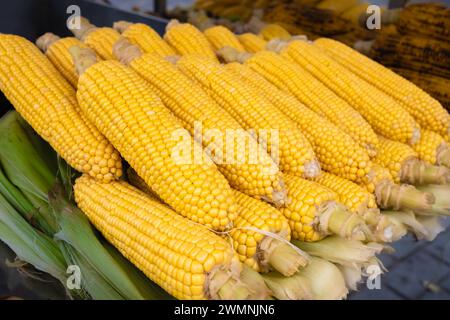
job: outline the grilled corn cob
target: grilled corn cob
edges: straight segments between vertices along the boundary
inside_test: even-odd
[[[419,160],[418,155],[411,147],[405,144],[387,139],[380,136],[379,138],[380,144],[378,155],[374,158],[374,162],[388,169],[394,179],[395,183],[426,184],[443,184],[447,183],[450,177],[450,171],[444,167],[438,167],[431,165]]]
[[[164,38],[180,55],[193,54],[197,54],[202,55],[211,59],[217,62],[217,58],[212,47],[203,33],[194,26],[190,24],[184,23],[179,24],[178,20],[171,20],[168,24],[166,28],[166,32]]]
[[[132,70],[122,65],[117,61],[110,60],[97,63],[94,54],[91,50],[72,46],[71,50],[79,75],[77,98],[81,108],[119,151],[128,162],[153,190],[178,213],[195,221],[217,230],[224,230],[230,228],[236,216],[237,207],[234,201],[232,191],[226,180],[219,172],[208,156],[202,150],[180,123],[164,105],[148,83]],[[194,153],[199,153],[200,159],[194,159]]]
[[[291,230],[292,239],[307,241],[317,241],[330,234],[335,234],[345,238],[350,238],[360,240],[365,240],[372,236],[370,232],[362,219],[355,214],[351,214],[346,208],[337,203],[338,197],[333,191],[317,183],[294,176],[290,175],[285,175],[285,179],[288,190],[288,196],[291,201],[286,207],[279,209],[288,220]]]
[[[61,38],[51,33],[47,33],[37,39],[36,44],[46,55],[47,57],[64,77],[69,81],[74,88],[76,88],[78,79],[72,57],[69,52],[69,48],[73,46],[79,46],[84,48],[88,47],[77,39],[73,37]]]
[[[101,133],[89,122],[81,111],[77,102],[75,91],[50,62],[34,45],[22,37],[11,35],[0,35],[0,89],[16,109],[35,130],[40,135],[76,170],[86,173],[101,181],[108,182],[121,176],[122,172],[121,157]]]
[[[241,267],[227,242],[204,227],[194,223],[178,215],[170,208],[148,197],[125,182],[119,181],[108,184],[99,183],[86,176],[83,176],[76,181],[74,188],[76,202],[89,219],[104,236],[110,242],[128,259],[151,279],[176,298],[181,299],[246,299],[249,294],[248,288],[239,280],[239,276]]]
[[[419,126],[407,111],[402,108],[401,105],[388,95],[365,81],[360,79],[324,53],[322,49],[302,40],[295,40],[280,46],[279,51],[281,56],[295,62],[314,76],[347,102],[366,119],[369,124],[373,127],[375,131],[391,139],[405,143],[412,144],[416,143],[420,137],[420,130]]]
[[[108,60],[115,59],[112,53],[112,49],[115,42],[120,38],[120,34],[115,30],[111,28],[106,27],[98,28],[94,25],[89,22],[89,20],[83,17],[79,17],[80,19],[80,28],[71,30],[75,37],[80,40],[97,53],[102,59]]]
[[[296,123],[311,143],[315,153],[323,169],[335,173],[335,174],[354,181],[364,180],[370,171],[371,162],[365,150],[356,143],[352,138],[332,124],[309,109],[305,106],[292,95],[286,92],[280,90],[260,75],[249,68],[248,66],[237,63],[228,63],[225,68],[233,71],[243,79],[248,85],[252,85],[258,92],[259,95],[264,96]]]
[[[228,28],[221,26],[215,26],[207,29],[203,32],[206,37],[214,49],[218,50],[226,46],[232,47],[240,52],[244,52],[245,50],[241,44],[238,39]]]
[[[140,47],[144,52],[149,53],[154,53],[164,57],[164,56],[168,56],[175,55],[175,50],[170,47],[159,35],[157,32],[150,27],[144,24],[140,23],[132,23],[125,21],[114,22],[113,28],[119,32],[125,38],[132,43]]]
[[[259,141],[266,143],[268,151],[276,161],[282,171],[307,177],[312,177],[318,175],[320,171],[320,167],[309,142],[297,127],[298,126],[266,99],[258,94],[253,87],[249,86],[238,76],[212,60],[198,56],[184,56],[176,63],[180,70],[198,83],[227,111],[246,129],[256,130]]]
[[[277,205],[281,205],[286,201],[284,186],[280,171],[275,163],[266,152],[249,133],[244,130],[234,118],[223,109],[199,86],[193,82],[171,63],[154,54],[142,54],[139,49],[125,40],[117,42],[114,51],[117,58],[127,64],[151,85],[163,102],[183,124],[198,141],[202,143],[206,150],[211,154],[219,169],[228,180],[231,186],[247,194],[260,199],[264,199]],[[227,133],[232,131],[238,134],[245,144],[249,144],[249,149],[240,150],[238,143],[227,143]],[[252,158],[251,152],[256,152],[258,156],[257,160]]]
[[[305,266],[308,261],[308,257],[291,248],[287,243],[290,239],[291,235],[291,231],[286,218],[275,208],[266,203],[248,196],[234,189],[235,198],[239,208],[239,215],[234,222],[234,229],[231,230],[230,235],[233,242],[233,246],[241,261],[258,272],[267,272],[274,269],[281,273],[285,276],[289,276],[296,272],[301,266]],[[127,173],[130,183],[134,186],[154,199],[160,200],[154,191],[149,188],[143,179],[138,176],[134,170],[130,168]]]
[[[423,130],[421,138],[417,144],[412,147],[416,152],[419,158],[424,161],[434,165],[442,165],[450,168],[450,148],[446,141],[438,134],[434,132],[427,130]]]
[[[305,255],[301,255],[292,248],[288,243],[291,236],[291,231],[287,220],[279,211],[267,204],[237,191],[234,191],[235,198],[240,210],[239,216],[235,219],[235,229],[230,234],[233,239],[233,245],[238,254],[240,260],[257,271],[263,272],[267,272],[274,268],[285,276],[290,276],[307,264],[309,258]],[[287,242],[284,242],[269,234],[267,235],[261,232],[270,232]]]
[[[237,36],[240,42],[247,52],[253,53],[264,50],[267,43],[263,38],[252,33],[245,33]]]
[[[242,62],[261,75],[281,90],[288,91],[308,107],[318,114],[327,118],[339,128],[346,132],[362,146],[368,150],[372,156],[375,155],[378,142],[377,137],[368,123],[363,119],[361,115],[314,77],[294,63],[283,58],[273,52],[267,51],[262,51],[252,55],[248,54],[240,54],[227,47],[227,51],[223,50],[219,53],[227,62],[239,61]]]
[[[450,136],[450,116],[437,100],[434,99],[411,82],[398,75],[387,68],[363,55],[349,47],[334,40],[323,38],[315,41],[314,45],[324,49],[331,58],[336,61],[355,74],[379,89],[395,98],[416,120],[423,128],[435,131],[443,135]]]

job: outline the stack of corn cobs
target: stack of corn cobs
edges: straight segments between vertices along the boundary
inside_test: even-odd
[[[80,175],[73,186],[76,203],[105,238],[152,280],[173,296],[182,299],[342,299],[360,282],[370,266],[385,270],[375,256],[410,231],[420,238],[433,239],[440,230],[439,215],[448,215],[450,167],[450,116],[439,103],[413,84],[341,43],[324,38],[311,42],[303,37],[268,41],[251,34],[237,36],[224,27],[211,27],[202,33],[192,25],[171,21],[163,38],[146,25],[118,21],[113,27],[96,27],[82,17],[81,28],[72,31],[75,37],[63,38],[48,33],[39,38],[35,45],[16,35],[0,34],[0,89],[24,118]]]

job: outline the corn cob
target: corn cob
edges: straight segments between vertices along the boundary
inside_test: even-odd
[[[450,35],[450,9],[443,3],[424,3],[420,4],[408,5],[401,13],[397,24],[397,28],[400,33],[418,35],[428,38],[433,38],[442,40],[448,42]]]
[[[241,44],[238,39],[228,28],[221,26],[216,26],[208,28],[204,32],[204,34],[214,49],[218,50],[226,46],[232,47],[240,52],[244,52],[245,50]]]
[[[246,298],[249,294],[248,288],[239,281],[239,275],[241,267],[227,242],[204,227],[194,223],[178,215],[170,208],[148,197],[125,182],[119,181],[108,184],[99,183],[86,176],[82,176],[76,182],[74,187],[76,203],[89,219],[104,236],[110,242],[128,259],[151,279],[176,298],[181,299],[213,299]]]
[[[374,162],[385,167],[390,171],[395,183],[426,184],[443,184],[447,183],[450,176],[450,171],[444,167],[438,167],[431,165],[419,160],[416,152],[409,146],[405,144],[387,139],[380,136],[379,138],[380,144],[378,155],[374,158]]]
[[[267,272],[273,269],[277,270],[285,276],[290,276],[307,264],[309,258],[305,255],[301,255],[297,252],[289,245],[270,235],[266,235],[260,232],[260,231],[273,233],[287,242],[290,240],[291,232],[287,219],[277,210],[266,203],[250,197],[238,191],[234,191],[236,201],[240,208],[240,213],[235,222],[235,229],[230,234],[233,239],[233,245],[238,254],[240,260],[257,271],[262,272]]]
[[[331,58],[344,66],[349,70],[374,86],[395,98],[416,120],[423,128],[435,131],[443,135],[450,135],[450,116],[444,108],[434,99],[422,90],[410,82],[378,63],[357,52],[357,51],[334,40],[324,38],[316,40],[314,44],[320,48],[324,48]]]
[[[442,41],[430,38],[419,37],[411,35],[401,35],[394,33],[383,32],[378,35],[369,52],[369,56],[385,65],[383,66],[404,68],[435,75],[446,78],[450,78],[450,68],[447,67],[450,65],[450,45],[447,41]]]
[[[120,34],[115,30],[107,27],[99,28],[89,22],[89,20],[83,17],[80,17],[80,28],[71,30],[75,37],[80,40],[85,44],[96,52],[102,59],[108,60],[115,59],[112,52],[113,46],[118,39],[120,38]]]
[[[208,40],[203,33],[191,24],[184,23],[180,24],[177,20],[171,20],[168,24],[166,28],[166,32],[164,38],[180,55],[193,54],[198,54],[209,58],[217,62],[217,58],[213,49]]]
[[[164,56],[168,56],[175,55],[175,51],[161,38],[157,32],[150,27],[144,24],[140,23],[133,23],[125,21],[114,22],[113,28],[119,32],[125,38],[133,44],[139,46],[144,52],[149,53],[154,53],[164,57]]]
[[[239,208],[239,214],[234,223],[235,228],[231,230],[230,234],[234,248],[237,253],[240,260],[250,267],[259,272],[267,272],[274,269],[286,276],[290,276],[294,273],[298,271],[299,267],[307,265],[308,259],[307,255],[301,255],[279,239],[285,239],[286,242],[290,241],[291,231],[286,218],[276,209],[266,203],[250,197],[234,189],[234,195]],[[161,201],[153,190],[149,188],[143,179],[138,176],[134,170],[130,168],[127,173],[130,184],[142,191],[154,199]],[[275,235],[265,235],[266,231]]]
[[[79,46],[85,49],[87,46],[77,39],[73,37],[61,38],[51,33],[47,33],[37,39],[36,44],[46,55],[47,57],[64,77],[69,81],[74,88],[76,88],[78,80],[78,76],[76,73],[75,66],[72,58],[69,52],[69,48],[73,46]]]
[[[325,117],[349,135],[362,146],[367,149],[371,156],[375,155],[378,142],[377,137],[368,123],[363,119],[361,115],[314,77],[294,63],[283,58],[273,52],[267,51],[262,51],[252,55],[248,54],[239,54],[228,48],[219,53],[227,62],[239,61],[244,63],[256,72],[263,76],[270,82],[276,86],[281,90],[288,91],[309,108],[320,115]]]
[[[366,119],[369,124],[373,127],[375,131],[391,139],[410,144],[416,143],[420,137],[420,130],[419,126],[407,111],[402,108],[400,104],[391,97],[365,81],[360,79],[342,66],[333,60],[333,58],[326,55],[323,50],[305,41],[297,40],[286,44],[282,44],[279,49],[280,55],[295,62],[314,76],[347,102]]]
[[[361,18],[366,16],[367,10],[369,3],[365,2],[364,2],[350,8],[344,12],[342,12],[341,16],[342,18],[351,22],[355,25],[359,25],[361,20]]]
[[[193,82],[171,63],[154,54],[142,54],[137,47],[124,40],[117,43],[114,50],[117,58],[127,64],[151,85],[163,102],[181,121],[186,129],[208,150],[219,169],[228,180],[231,186],[247,194],[273,203],[281,206],[286,200],[283,179],[277,166],[267,153],[248,132],[244,130],[236,120],[216,103],[202,88]],[[244,143],[249,145],[249,149],[245,148],[241,151],[237,143],[227,146],[227,132],[232,130],[237,133]],[[257,153],[259,159],[252,159],[251,151]]]
[[[85,117],[81,112],[76,99],[75,91],[50,62],[35,46],[24,38],[12,35],[0,35],[0,89],[16,109],[35,130],[40,135],[74,168],[81,172],[87,173],[98,180],[106,182],[116,179],[122,175],[122,167],[120,155],[105,138]]]
[[[421,138],[417,144],[412,147],[416,152],[419,158],[424,161],[434,165],[442,165],[450,168],[450,147],[442,137],[438,134],[434,132],[427,130],[423,130]]]
[[[321,164],[322,168],[345,178],[355,181],[363,180],[369,174],[371,163],[369,157],[364,149],[354,142],[352,138],[332,124],[309,109],[305,106],[292,95],[277,88],[260,75],[249,68],[248,66],[237,63],[228,63],[225,68],[233,71],[243,79],[248,85],[252,85],[258,92],[259,95],[264,96],[282,111],[286,115],[297,124],[310,142]],[[333,143],[338,140],[337,144]]]
[[[237,36],[240,42],[247,52],[253,53],[264,50],[267,43],[263,38],[252,33],[245,33]]]
[[[208,156],[202,150],[180,123],[153,92],[151,86],[130,69],[113,60],[96,63],[94,53],[90,50],[72,46],[71,50],[79,75],[77,98],[81,108],[119,151],[128,162],[153,190],[178,213],[195,221],[217,230],[225,230],[232,226],[237,210],[231,189],[226,180],[219,172]],[[199,153],[199,160],[193,157],[193,153]]]
[[[317,183],[294,176],[286,174],[285,179],[288,190],[288,196],[291,201],[286,207],[279,209],[288,220],[291,230],[291,235],[292,239],[311,242],[319,240],[330,234],[335,234],[341,237],[362,240],[366,240],[372,236],[370,232],[362,219],[355,214],[351,214],[347,209],[337,202],[338,196],[331,190]]]
[[[261,142],[266,143],[268,151],[276,161],[282,171],[307,177],[319,175],[320,168],[310,144],[298,128],[297,125],[267,100],[256,93],[253,87],[249,86],[239,77],[219,64],[209,59],[198,56],[184,56],[176,63],[180,70],[198,83],[227,111],[246,129],[257,130],[256,134]]]
[[[286,30],[284,28],[277,24],[266,24],[260,31],[260,36],[261,36],[267,41],[274,39],[288,40],[291,38],[291,34]]]

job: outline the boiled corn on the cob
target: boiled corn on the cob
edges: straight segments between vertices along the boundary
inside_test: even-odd
[[[122,36],[132,43],[140,47],[144,52],[149,53],[154,53],[164,57],[165,56],[170,56],[176,54],[174,49],[169,46],[159,35],[157,32],[150,27],[144,24],[140,23],[132,23],[125,21],[119,21],[114,23],[113,28],[119,32],[120,32]]]
[[[135,170],[158,195],[177,212],[197,222],[217,230],[224,230],[230,228],[237,212],[231,188],[212,162],[173,115],[164,105],[148,83],[132,70],[113,60],[97,62],[91,50],[72,46],[71,51],[80,75],[77,96],[81,108],[112,143]],[[201,158],[197,161],[193,157],[194,152],[199,152]]]
[[[245,128],[254,130],[260,141],[267,143],[267,151],[278,161],[281,171],[307,177],[316,176],[321,171],[312,148],[309,142],[298,128],[297,125],[266,99],[258,94],[253,87],[249,86],[238,76],[223,66],[207,58],[196,56],[184,56],[177,62],[177,66],[187,75],[198,83],[227,111]]]
[[[215,26],[207,29],[203,32],[206,37],[214,49],[218,50],[226,46],[232,47],[240,52],[246,51],[239,41],[235,34],[234,34],[227,28],[223,26]]]
[[[377,132],[391,139],[410,144],[416,143],[420,137],[420,130],[419,126],[408,112],[393,98],[352,73],[328,56],[323,50],[305,41],[299,40],[295,40],[280,46],[279,51],[281,56],[295,62],[327,86],[343,99],[347,101],[356,111],[358,111]]]
[[[94,25],[89,22],[89,20],[83,17],[79,17],[80,19],[80,29],[70,29],[76,38],[82,41],[89,47],[95,51],[102,59],[108,60],[115,59],[112,52],[113,46],[120,37],[120,35],[117,31],[112,28],[106,27],[98,28]]]
[[[352,214],[342,205],[337,202],[338,198],[335,192],[317,183],[294,176],[290,175],[285,175],[286,184],[288,189],[288,196],[291,201],[285,208],[279,209],[288,220],[291,228],[291,233],[292,239],[307,241],[317,241],[330,234],[335,234],[345,238],[350,238],[360,240],[366,240],[373,237],[362,219],[356,214]]]
[[[422,130],[421,138],[418,143],[413,146],[413,148],[416,152],[420,159],[431,164],[438,165],[442,165],[450,168],[450,147],[446,141],[438,134],[432,131],[426,130]]]
[[[361,147],[348,135],[324,118],[318,115],[309,109],[299,101],[292,95],[287,92],[280,90],[260,75],[245,65],[237,63],[228,63],[226,68],[231,70],[241,77],[248,84],[253,86],[257,90],[259,95],[264,96],[285,114],[295,122],[310,142],[319,161],[322,168],[352,181],[363,181],[370,171],[371,162],[365,150]]]
[[[380,136],[379,138],[380,144],[378,155],[374,158],[374,162],[389,169],[390,172],[396,183],[425,184],[443,184],[447,183],[450,176],[450,172],[447,168],[430,165],[418,159],[418,154],[408,145],[395,141],[384,138]]]
[[[260,199],[264,199],[277,205],[282,205],[286,200],[283,179],[277,166],[267,153],[248,132],[243,129],[236,120],[215,102],[202,88],[192,81],[171,63],[154,54],[142,54],[138,48],[125,41],[119,41],[115,47],[115,53],[118,59],[125,62],[151,85],[166,106],[178,117],[194,138],[199,141],[212,156],[219,169],[228,180],[231,186],[247,194]],[[238,135],[249,148],[240,148],[238,141],[231,143],[226,135],[232,131]],[[253,159],[252,151],[257,153],[257,159]]]
[[[76,202],[89,219],[112,244],[128,259],[151,279],[175,297],[179,299],[214,299],[247,298],[249,294],[248,288],[239,280],[239,276],[241,267],[226,240],[212,233],[206,228],[180,216],[168,207],[148,197],[143,193],[122,181],[105,184],[99,183],[86,176],[81,176],[76,182],[74,188]]]
[[[171,20],[168,24],[166,28],[166,32],[164,38],[180,55],[193,54],[198,54],[209,58],[217,62],[217,58],[213,48],[203,33],[194,26],[190,24],[186,23],[180,23],[176,20]]]
[[[331,58],[336,61],[355,74],[379,89],[392,96],[410,113],[423,128],[435,131],[442,135],[450,136],[450,116],[440,103],[414,84],[375,61],[361,54],[355,50],[341,43],[331,39],[322,38],[315,41],[314,45],[324,49]]]
[[[98,180],[106,182],[116,179],[122,175],[122,165],[120,155],[108,141],[86,117],[81,111],[76,99],[75,91],[39,49],[27,40],[21,37],[12,35],[0,35],[0,89],[16,109],[25,119],[72,167],[81,172],[87,173]]]
[[[237,36],[240,42],[247,52],[253,53],[264,50],[267,43],[263,38],[259,36],[252,33],[245,33]]]

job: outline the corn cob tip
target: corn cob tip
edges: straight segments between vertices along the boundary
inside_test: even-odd
[[[69,18],[68,24],[71,25],[75,24],[76,26],[75,28],[71,28],[70,30],[74,35],[77,39],[82,40],[90,33],[96,29],[98,28],[95,25],[91,24],[89,20],[87,18],[80,16],[76,16]]]
[[[166,26],[166,32],[172,28],[176,26],[180,25],[180,21],[177,19],[171,19],[167,25]]]
[[[96,54],[92,49],[88,48],[82,48],[78,46],[73,46],[69,48],[69,51],[73,59],[77,73],[79,76],[83,74],[90,66],[96,63],[97,63],[97,58]]]
[[[435,166],[427,163],[416,158],[407,159],[403,164],[399,174],[401,182],[408,183],[413,185],[442,184],[446,184],[450,182],[450,169],[442,166]]]
[[[421,137],[421,133],[420,128],[414,128],[414,130],[413,130],[410,142],[411,145],[413,145],[419,142]]]
[[[217,50],[216,54],[224,61],[228,63],[235,62],[243,63],[252,56],[252,54],[245,52],[240,52],[234,48],[230,47],[231,46],[227,46]]]
[[[125,38],[123,37],[122,37],[114,44],[113,49],[113,55],[122,63],[126,65],[128,65],[135,59],[139,57],[143,54],[140,48],[137,46],[133,44]]]
[[[279,53],[288,45],[288,41],[287,41],[280,39],[276,38],[271,40],[267,43],[266,48],[267,50]]]
[[[315,159],[305,163],[304,168],[304,176],[307,178],[314,178],[319,176],[321,172],[321,169],[320,164],[318,160]]]
[[[132,22],[124,21],[116,21],[118,22],[114,22],[113,26],[113,30],[114,29],[120,33],[123,33],[131,24],[132,26]]]
[[[237,263],[232,263],[230,267],[218,266],[209,272],[205,284],[206,296],[213,300],[246,300],[252,294],[247,284],[241,281],[240,276],[243,267]]]
[[[164,59],[175,65],[176,65],[176,64],[181,57],[182,56],[176,55],[171,55],[169,56],[165,56]]]
[[[48,32],[36,39],[36,44],[39,49],[43,52],[45,53],[52,44],[60,39],[60,37],[52,33]]]

